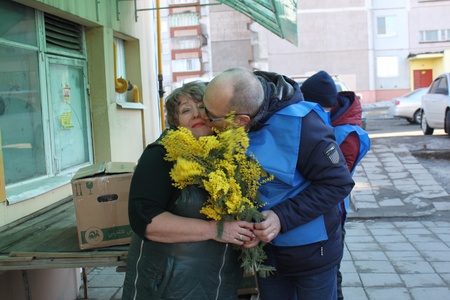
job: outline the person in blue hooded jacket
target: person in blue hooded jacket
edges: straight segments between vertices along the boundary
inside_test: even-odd
[[[298,84],[290,78],[276,73],[260,71],[252,72],[243,68],[232,68],[216,76],[207,86],[204,97],[204,117],[211,125],[219,130],[227,126],[227,117],[234,112],[234,122],[248,130],[250,141],[249,152],[253,153],[266,171],[274,175],[275,179],[262,185],[260,190],[262,202],[267,204],[261,209],[265,220],[254,224],[253,232],[258,239],[266,243],[264,248],[267,255],[265,263],[276,268],[276,272],[265,278],[258,277],[258,286],[262,300],[281,299],[336,299],[336,272],[343,253],[340,212],[337,204],[349,194],[354,185],[351,175],[337,143],[327,114],[320,105],[304,100]],[[257,243],[256,239],[245,243],[248,248]]]
[[[302,85],[301,90],[306,100],[320,104],[326,111],[330,112],[330,120],[333,127],[336,139],[343,154],[349,170],[353,174],[357,165],[370,149],[370,140],[368,134],[361,127],[362,106],[359,99],[353,91],[347,91],[337,92],[336,86],[331,76],[326,72],[322,70],[308,78]],[[339,205],[342,216],[341,220],[342,228],[342,241],[344,244],[345,234],[345,223],[350,205],[350,198],[348,195]],[[344,299],[342,291],[342,276],[339,263],[337,277],[337,295],[338,300]]]

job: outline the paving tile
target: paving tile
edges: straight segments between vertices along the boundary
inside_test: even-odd
[[[409,274],[428,273],[433,273],[436,271],[435,270],[430,263],[423,261],[409,261],[403,260],[401,261],[393,261],[392,263],[394,266],[398,274]]]
[[[95,287],[119,287],[123,285],[124,280],[124,276],[121,274],[109,274],[105,275],[97,275],[92,278],[89,282],[88,284],[88,288]]]
[[[423,257],[419,251],[414,250],[412,251],[385,251],[384,253],[393,261],[400,261],[404,260],[413,261],[413,260],[418,261],[424,261]]]
[[[400,242],[396,243],[383,243],[382,246],[384,250],[389,251],[411,251],[415,250],[415,249],[412,244],[404,242]]]
[[[342,272],[342,286],[345,287],[361,287],[362,285],[361,281],[359,277],[358,273],[354,272]]]
[[[359,273],[360,277],[364,287],[404,287],[404,284],[401,278],[395,273]]]
[[[347,261],[341,261],[340,268],[341,273],[355,273],[357,272],[353,262],[354,261],[351,260]]]
[[[359,287],[344,287],[343,290],[344,299],[348,299],[350,300],[354,299],[361,300],[369,300],[363,288]]]
[[[424,225],[420,222],[414,221],[404,221],[400,222],[393,222],[393,223],[396,227],[400,229],[401,228],[424,228]]]
[[[414,288],[410,289],[410,292],[413,297],[414,300],[433,299],[446,300],[450,300],[450,289],[445,287],[440,287],[438,288]]]
[[[412,242],[412,243],[416,249],[421,250],[425,250],[444,251],[450,251],[450,249],[445,243],[441,242]],[[449,254],[449,260],[450,258],[450,252]]]
[[[436,209],[436,210],[441,211],[445,211],[450,210],[450,203],[448,202],[433,202],[433,204]]]
[[[416,243],[435,242],[439,242],[441,241],[437,235],[433,234],[409,234],[407,237],[408,240],[414,244]]]
[[[373,242],[368,242],[366,243],[355,243],[347,244],[347,246],[350,251],[359,250],[365,250],[369,251],[374,250],[380,251],[382,250],[378,244]]]
[[[393,299],[398,300],[410,300],[412,299],[407,289],[408,288],[401,287],[391,288],[387,288],[375,287],[377,288],[369,287],[371,288],[366,288],[366,292],[368,295],[370,300],[389,300]],[[355,300],[358,298],[354,298]]]
[[[370,228],[371,233],[376,236],[396,235],[401,235],[401,233],[397,230],[394,228]]]
[[[422,250],[420,251],[427,261],[431,262],[434,261],[442,261],[446,262],[450,260],[450,256],[448,251],[442,251],[426,250]]]
[[[347,241],[352,244],[355,243],[376,243],[376,242],[375,238],[370,235],[353,235],[352,236],[351,231],[347,230],[347,231],[345,239],[346,243]]]
[[[429,273],[427,274],[401,274],[399,275],[402,279],[407,287],[411,288],[414,287],[431,287],[436,286],[436,287],[445,285],[445,283],[441,278],[440,276],[434,273]]]
[[[443,280],[448,284],[446,285],[450,287],[450,273],[443,273],[443,274],[441,273],[440,275]]]
[[[365,260],[360,261],[356,260],[358,261],[354,261],[355,266],[358,273],[396,273],[395,270],[389,261],[385,261]]]
[[[113,297],[119,293],[120,288],[88,288],[88,299],[91,300],[101,300],[120,299],[121,295],[120,296],[120,297],[115,298]],[[78,299],[84,299],[84,294],[80,292],[80,295]]]
[[[441,275],[445,275],[450,274],[450,261],[448,261],[446,262],[430,262],[431,266],[435,269],[437,273]],[[450,260],[450,256],[449,259]]]
[[[389,243],[404,242],[408,242],[408,241],[405,237],[405,236],[399,234],[397,235],[376,235],[375,238],[379,243]]]
[[[427,234],[431,234],[432,232],[425,228],[401,228],[400,231],[402,233],[405,235],[410,235]]]
[[[380,251],[352,251],[351,254],[353,259],[356,261],[372,260],[377,261],[388,260],[388,258],[384,252]]]

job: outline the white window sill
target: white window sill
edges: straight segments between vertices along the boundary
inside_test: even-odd
[[[15,185],[12,187],[6,187],[7,202],[9,206],[10,205],[26,200],[36,197],[57,188],[70,183],[73,174],[66,175],[62,175],[38,180],[32,182],[28,182],[23,184]]]

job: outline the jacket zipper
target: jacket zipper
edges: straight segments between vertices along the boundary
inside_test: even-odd
[[[216,293],[216,300],[219,300],[219,297],[222,280],[222,271],[225,265],[226,261],[226,254],[229,246],[228,242],[225,246],[222,259],[222,263],[220,268],[218,276],[219,282]]]

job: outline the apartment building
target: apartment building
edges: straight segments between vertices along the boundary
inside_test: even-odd
[[[230,67],[239,66],[282,73],[288,75],[297,75],[314,72],[323,69],[338,76],[346,82],[350,89],[355,90],[362,95],[364,103],[387,100],[416,88],[429,85],[433,79],[441,73],[449,70],[447,52],[450,48],[449,32],[450,26],[450,19],[446,17],[450,12],[450,1],[411,0],[375,1],[358,0],[328,1],[298,1],[298,46],[280,38],[249,18],[224,5],[207,5],[199,19],[208,32],[205,47],[211,50],[203,57],[208,57],[208,69],[203,73],[209,76],[213,76]]]
[[[394,1],[341,1],[332,3],[327,1],[299,2],[298,26],[299,46],[296,47],[267,32],[268,40],[268,69],[287,74],[301,74],[322,69],[334,74],[339,74],[349,87],[363,95],[363,102],[371,102],[387,100],[421,86],[428,86],[435,77],[449,68],[445,58],[445,50],[450,49],[450,42],[445,35],[450,27],[450,20],[444,16],[450,13],[450,1],[421,1],[398,0]],[[430,70],[425,80],[417,79],[418,74],[426,73]]]

